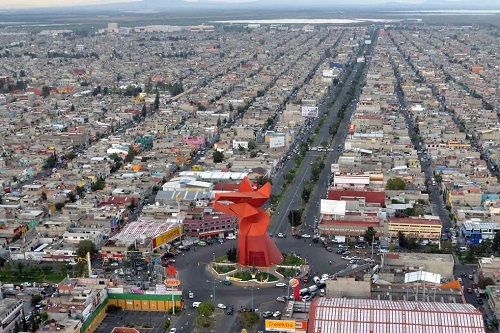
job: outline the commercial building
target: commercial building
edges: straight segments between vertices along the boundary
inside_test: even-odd
[[[7,299],[0,299],[0,333],[9,333],[13,332],[17,322],[19,326],[23,317],[23,300]]]
[[[308,333],[344,333],[405,332],[423,333],[428,332],[469,333],[484,333],[483,317],[480,311],[470,304],[435,303],[429,302],[392,301],[361,299],[322,298],[317,298],[310,306]]]
[[[499,282],[500,282],[500,259],[499,257],[495,257],[491,257],[481,258],[478,262],[479,265],[478,270],[478,274],[480,278],[490,278],[494,280],[492,281]]]
[[[496,223],[478,221],[474,218],[473,220],[465,221],[460,228],[460,231],[464,238],[470,243],[475,244],[479,244],[482,240],[487,239],[493,239],[496,232],[500,231],[500,224]]]
[[[391,218],[388,222],[388,229],[390,237],[397,237],[398,233],[401,232],[408,237],[413,237],[419,239],[435,239],[439,240],[441,236],[442,228],[441,223],[439,219],[413,218]]]
[[[413,253],[383,253],[381,259],[381,267],[383,271],[394,272],[400,272],[402,273],[421,270],[433,273],[440,274],[442,278],[449,279],[453,279],[454,257],[450,254]]]

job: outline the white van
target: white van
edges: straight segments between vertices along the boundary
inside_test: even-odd
[[[202,302],[193,302],[192,305],[193,308],[198,308],[201,303]]]

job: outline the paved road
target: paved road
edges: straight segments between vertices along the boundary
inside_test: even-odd
[[[395,70],[395,74],[397,81],[396,93],[400,106],[400,110],[405,117],[406,122],[409,134],[413,144],[417,148],[418,156],[422,170],[425,175],[427,185],[427,189],[430,197],[433,214],[437,214],[440,218],[442,224],[444,228],[452,228],[453,226],[452,222],[449,216],[450,212],[446,208],[443,198],[439,192],[439,187],[432,185],[431,180],[434,176],[429,154],[428,153],[424,143],[418,140],[419,129],[417,124],[408,111],[408,107],[402,89],[401,90],[402,79],[399,73]]]
[[[318,146],[323,142],[330,142],[331,138],[329,131],[330,126],[336,123],[341,108],[346,102],[350,103],[334,137],[330,146],[334,148],[334,152],[328,152],[308,151],[301,164],[298,168],[294,179],[286,193],[283,196],[278,207],[277,212],[272,218],[270,228],[270,232],[274,234],[279,233],[290,234],[291,228],[288,221],[288,212],[302,206],[301,194],[305,183],[309,180],[311,172],[311,164],[316,160],[324,157],[325,167],[321,173],[312,192],[304,213],[303,218],[302,232],[311,234],[314,233],[314,224],[315,217],[319,216],[319,203],[321,198],[326,192],[329,184],[330,170],[330,165],[337,161],[340,153],[337,149],[345,140],[347,133],[347,128],[352,114],[355,108],[355,100],[353,96],[350,101],[348,93],[357,75],[361,74],[361,78],[366,74],[365,69],[365,63],[357,63],[347,69],[340,83],[332,93],[331,96],[338,95],[332,104],[330,98],[320,106],[320,114],[328,114],[318,133],[312,146]],[[354,96],[358,96],[361,90],[361,84],[356,87]],[[373,45],[365,50],[371,52]],[[336,91],[340,88],[340,92]]]

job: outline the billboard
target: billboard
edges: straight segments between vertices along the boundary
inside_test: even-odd
[[[333,200],[321,199],[320,212],[321,214],[332,215],[345,215],[346,211],[346,201],[338,200]]]
[[[285,145],[285,137],[284,135],[282,136],[273,136],[269,138],[269,148],[273,148],[284,147]]]
[[[302,116],[305,117],[318,117],[319,113],[319,111],[318,107],[314,106],[302,106],[301,113]]]
[[[181,225],[177,225],[165,232],[157,236],[153,239],[153,249],[157,248],[166,243],[170,242],[175,239],[181,236],[182,234],[182,227]]]
[[[287,332],[295,332],[296,328],[296,324],[295,320],[274,320],[266,319],[265,322],[265,329],[266,331]]]

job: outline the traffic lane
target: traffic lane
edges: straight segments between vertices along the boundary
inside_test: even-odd
[[[311,163],[315,157],[308,153],[304,158],[300,166],[297,170],[295,177],[290,186],[290,190],[284,192],[276,213],[271,218],[271,224],[269,229],[273,234],[281,232],[287,233],[289,229],[288,214],[289,211],[301,206],[301,196],[303,184],[309,179],[307,177],[310,173]]]

